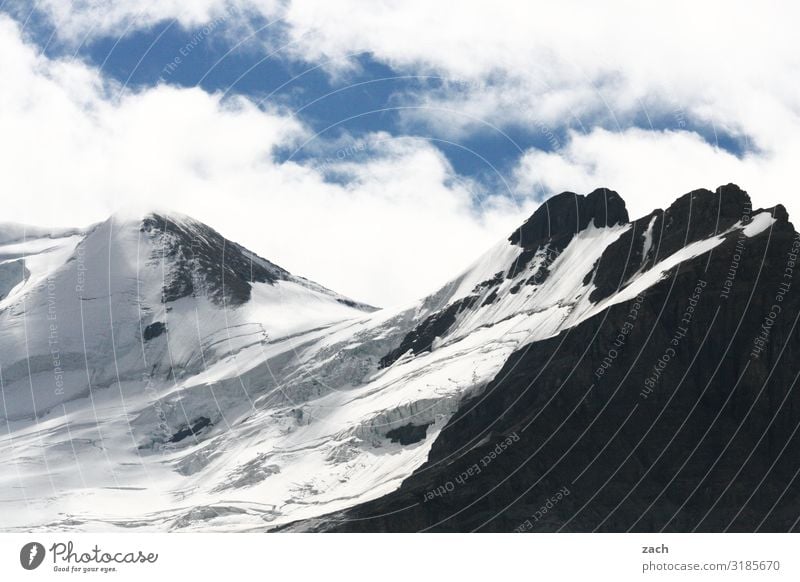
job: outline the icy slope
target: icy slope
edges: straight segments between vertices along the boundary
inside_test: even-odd
[[[375,311],[295,276],[225,239],[209,228],[185,217],[153,215],[135,219],[112,218],[83,236],[65,237],[45,253],[24,283],[16,284],[0,306],[5,432],[0,460],[14,469],[0,478],[6,504],[5,526],[19,528],[261,529],[340,510],[395,490],[426,459],[432,443],[462,401],[496,378],[511,354],[530,343],[552,337],[658,281],[675,265],[707,252],[738,231],[758,237],[770,221],[723,225],[678,244],[670,243],[668,228],[639,230],[641,221],[629,222],[623,201],[612,191],[599,190],[585,196],[566,193],[548,200],[512,237],[497,244],[463,274],[431,296],[405,308]],[[610,283],[602,260],[616,249],[631,249],[631,266]],[[646,220],[648,226],[680,215],[667,211]],[[63,390],[58,393],[55,367],[61,367]],[[52,360],[54,330],[59,361]]]
[[[303,331],[362,315],[367,308],[312,283],[296,277],[227,241],[210,228],[184,217],[151,216],[124,220],[116,216],[82,234],[29,239],[0,246],[5,291],[0,306],[0,337],[6,401],[3,417],[17,418],[45,412],[53,406],[125,380],[140,379],[143,374],[192,374],[241,346]]]

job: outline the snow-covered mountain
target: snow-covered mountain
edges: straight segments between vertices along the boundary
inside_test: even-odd
[[[487,386],[499,386],[514,373],[513,359],[657,290],[683,264],[694,264],[734,241],[770,238],[775,223],[788,224],[783,208],[754,211],[746,194],[731,184],[716,191],[698,190],[682,197],[668,209],[631,222],[620,196],[603,188],[584,196],[566,193],[551,198],[511,236],[492,247],[466,271],[432,295],[403,308],[375,310],[285,271],[188,217],[159,214],[130,218],[116,216],[87,230],[53,233],[6,227],[0,234],[0,367],[3,396],[0,460],[9,468],[0,479],[5,503],[4,529],[266,530],[291,524],[336,524],[344,513],[400,495],[429,464],[432,446],[451,442],[440,434],[485,398]],[[462,424],[461,440],[480,447],[488,437]]]
[[[782,206],[755,211],[746,193],[731,184],[713,191],[699,190],[681,197],[668,208],[628,223],[613,193],[595,192],[584,199],[567,194],[553,198],[531,218],[509,241],[528,247],[527,278],[518,292],[530,297],[529,334],[483,389],[464,400],[433,442],[426,461],[392,493],[338,512],[292,524],[287,529],[305,531],[644,531],[797,531],[800,520],[800,409],[796,389],[800,373],[800,295],[796,281],[800,239]],[[473,306],[488,314],[513,297],[520,280],[506,272],[475,289],[492,300],[474,300],[445,327],[457,334],[474,317]],[[558,256],[541,275],[535,259],[553,249]],[[525,263],[525,251],[516,260]]]

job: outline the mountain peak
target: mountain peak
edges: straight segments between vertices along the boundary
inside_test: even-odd
[[[141,220],[140,231],[158,239],[160,243],[156,248],[161,258],[170,258],[175,266],[172,279],[164,285],[164,301],[169,302],[195,293],[200,274],[210,298],[218,303],[236,305],[248,302],[253,282],[273,283],[289,278],[288,271],[248,251],[236,243],[228,240],[212,228],[187,216],[153,212],[148,214]]]
[[[665,214],[668,224],[681,224],[684,231],[688,230],[686,234],[689,240],[696,240],[726,229],[740,221],[746,222],[753,210],[749,194],[734,183],[718,186],[713,192],[706,189],[697,189],[681,196],[666,209]]]
[[[563,248],[575,234],[585,229],[592,223],[597,227],[602,227],[628,223],[629,218],[625,203],[618,193],[606,188],[599,188],[586,195],[582,195],[571,192],[565,192],[555,195],[544,202],[524,224],[509,237],[510,242],[527,250],[536,248],[548,244],[555,248]]]

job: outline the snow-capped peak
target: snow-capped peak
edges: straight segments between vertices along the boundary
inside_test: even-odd
[[[227,239],[208,226],[186,216],[147,213],[141,216],[114,215],[84,231],[69,231],[56,238],[49,235],[0,245],[0,343],[8,403],[4,416],[12,418],[43,413],[64,402],[85,396],[92,387],[87,386],[87,367],[91,386],[104,387],[147,372],[168,374],[171,369],[190,374],[247,344],[300,333],[339,321],[362,317],[373,309],[296,276]],[[53,384],[53,368],[59,369],[56,388],[33,394],[28,383]]]

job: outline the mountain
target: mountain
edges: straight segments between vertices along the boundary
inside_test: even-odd
[[[187,217],[151,214],[141,218],[124,219],[116,216],[83,232],[73,231],[13,239],[0,246],[2,285],[0,289],[0,333],[6,401],[4,417],[14,419],[47,412],[60,405],[125,380],[140,379],[143,373],[167,377],[192,375],[248,345],[271,342],[373,310],[296,276],[227,240],[212,229]]]
[[[571,271],[587,285],[580,301],[567,307],[569,324],[514,351],[487,387],[466,399],[438,435],[425,462],[393,493],[344,511],[291,525],[291,529],[310,531],[613,531],[797,531],[800,518],[800,441],[800,401],[795,390],[800,370],[799,302],[795,278],[800,241],[783,207],[753,211],[748,195],[732,184],[714,191],[698,190],[681,197],[670,207],[619,227],[607,226],[624,216],[615,210],[612,221],[593,204],[577,204],[576,235],[564,221],[543,230],[548,221],[541,209],[509,240],[513,243],[528,232],[536,254],[554,244],[563,249],[559,258],[579,249],[588,227],[584,207],[618,236],[602,243],[588,270]],[[545,282],[535,281],[534,290],[543,289],[551,279],[564,280],[558,260],[552,263]],[[561,205],[559,216],[567,212],[568,194],[550,200]],[[499,281],[498,296],[505,295],[507,275]]]
[[[4,388],[1,460],[14,470],[0,478],[7,499],[6,530],[80,530],[97,529],[253,531],[280,529],[307,531],[532,531],[651,530],[792,529],[799,514],[794,479],[800,467],[796,435],[799,418],[792,392],[797,372],[796,291],[790,286],[799,240],[782,206],[754,211],[748,195],[734,184],[685,194],[670,207],[631,222],[622,197],[608,189],[551,197],[520,227],[437,292],[406,307],[376,310],[295,276],[188,217],[156,213],[130,218],[116,216],[89,229],[19,238],[19,228],[0,232],[0,379]]]

